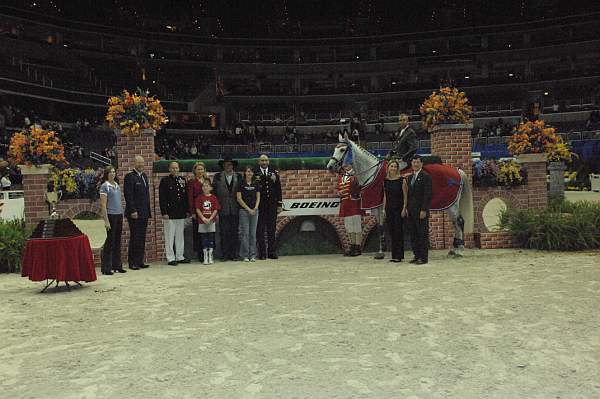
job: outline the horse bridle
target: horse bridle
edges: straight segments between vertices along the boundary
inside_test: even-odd
[[[335,161],[335,162],[337,166],[336,171],[339,172],[343,165],[343,162],[346,157],[348,153],[347,149],[349,145],[349,144],[345,142],[340,142],[337,144],[342,144],[346,146],[346,151],[344,151],[344,155],[339,159],[335,158],[333,155],[328,159]],[[365,174],[379,167],[381,163],[381,161],[380,161],[373,166],[363,171],[364,172],[356,173],[354,172],[350,174],[346,173],[342,174],[345,176],[357,176]]]
[[[336,171],[338,171],[342,168],[344,159],[347,155],[347,153],[348,143],[343,142],[339,142],[338,144],[342,144],[346,146],[346,150],[344,152],[343,156],[339,159],[338,159],[332,155],[329,159],[335,161],[336,169]]]

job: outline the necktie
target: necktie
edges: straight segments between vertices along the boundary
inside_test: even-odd
[[[411,181],[411,186],[413,186],[415,181],[416,181],[417,173],[414,173],[412,178]]]

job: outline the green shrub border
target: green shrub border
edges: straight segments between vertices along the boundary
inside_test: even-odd
[[[547,209],[528,209],[524,210],[508,209],[501,214],[500,227],[509,231],[520,247],[533,249],[569,251],[600,249],[600,203],[584,201],[573,202],[561,200],[552,200]]]

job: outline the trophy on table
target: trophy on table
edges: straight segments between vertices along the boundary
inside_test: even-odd
[[[58,219],[59,217],[56,207],[59,201],[61,200],[62,196],[62,191],[60,190],[58,191],[50,191],[46,192],[46,201],[48,202],[49,206],[49,219],[54,220]]]

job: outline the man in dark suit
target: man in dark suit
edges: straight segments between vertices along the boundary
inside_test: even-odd
[[[241,175],[233,170],[237,167],[237,161],[233,160],[230,156],[226,156],[218,162],[223,170],[215,175],[213,179],[213,183],[214,193],[218,200],[221,207],[219,211],[219,219],[220,245],[223,261],[239,259],[239,206],[236,196],[236,190],[242,179]]]
[[[410,263],[421,265],[428,263],[429,229],[429,212],[432,195],[432,180],[430,175],[422,169],[422,160],[420,155],[414,155],[412,161],[413,174],[409,178],[408,201],[408,214],[407,221],[414,258]]]
[[[129,268],[133,270],[150,267],[144,263],[145,244],[148,221],[151,215],[149,187],[150,183],[147,176],[143,171],[144,165],[144,159],[140,156],[136,156],[134,162],[134,169],[125,176],[124,183],[124,195],[126,203],[125,214],[129,224],[130,234],[128,253],[128,260]]]
[[[388,157],[400,158],[408,164],[411,160],[417,149],[417,141],[415,131],[410,127],[408,115],[404,114],[400,114],[399,119],[399,129],[396,135],[392,148]]]
[[[269,166],[269,159],[267,155],[262,154],[259,159],[259,167],[254,173],[257,185],[260,187],[260,196],[259,213],[256,237],[257,237],[258,257],[263,260],[267,258],[273,259],[277,259],[275,237],[277,216],[282,210],[282,195],[280,178],[277,171]],[[265,233],[268,238],[265,243]]]

